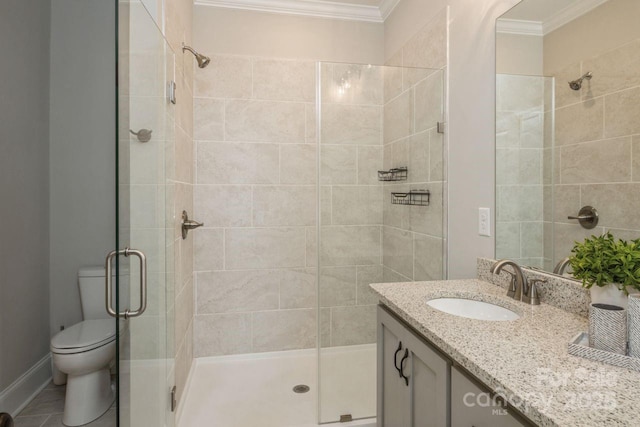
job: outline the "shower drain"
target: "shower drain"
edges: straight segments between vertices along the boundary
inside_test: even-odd
[[[306,385],[297,385],[293,387],[293,391],[296,393],[307,393],[309,390],[310,392],[310,387]]]

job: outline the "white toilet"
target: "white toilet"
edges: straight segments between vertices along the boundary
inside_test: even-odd
[[[115,361],[116,347],[115,319],[107,314],[105,306],[105,284],[104,267],[100,266],[82,267],[78,273],[78,279],[83,317],[83,321],[60,332],[51,339],[51,347],[54,375],[54,383],[63,385],[65,373],[67,382],[64,413],[62,421],[65,426],[78,426],[86,424],[98,418],[108,410],[114,402],[115,394],[111,384],[110,368]]]

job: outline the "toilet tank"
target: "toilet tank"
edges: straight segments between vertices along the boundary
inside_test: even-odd
[[[105,297],[105,271],[104,266],[87,266],[79,269],[78,274],[78,280],[83,318],[84,320],[88,320],[110,318],[106,310]]]

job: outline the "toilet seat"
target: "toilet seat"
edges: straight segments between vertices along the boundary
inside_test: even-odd
[[[51,341],[51,352],[58,354],[75,354],[90,351],[115,341],[115,319],[95,319],[93,320],[85,320],[66,329],[60,332],[53,337]]]

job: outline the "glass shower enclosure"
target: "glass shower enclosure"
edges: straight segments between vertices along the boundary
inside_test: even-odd
[[[443,278],[444,229],[443,224],[443,196],[445,189],[444,140],[439,123],[443,122],[444,72],[439,70],[337,63],[318,63],[317,78],[318,237],[318,311],[319,423],[328,423],[374,417],[376,413],[376,298],[369,288],[370,283],[436,280]]]
[[[173,244],[178,238],[177,229],[174,225],[173,199],[174,175],[174,108],[167,98],[167,82],[174,80],[174,54],[144,4],[139,1],[119,1],[118,6],[118,111],[117,174],[117,232],[115,248],[120,252],[111,259],[117,273],[115,283],[117,322],[119,326],[117,393],[118,426],[144,427],[173,426],[170,389],[174,382],[173,304],[174,300]],[[126,310],[135,314],[125,315]]]

